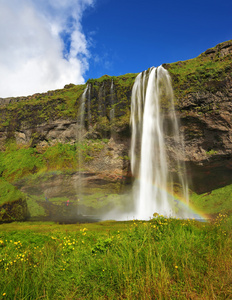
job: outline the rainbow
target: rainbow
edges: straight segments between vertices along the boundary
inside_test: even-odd
[[[209,216],[201,211],[195,207],[191,203],[187,203],[186,199],[178,195],[174,195],[170,193],[169,193],[174,199],[174,201],[177,201],[177,205],[181,206],[181,208],[188,212],[189,212],[190,216],[191,215],[193,216],[189,219],[193,218],[198,220],[205,221],[209,219]]]
[[[171,199],[172,197],[175,203],[175,206],[183,211],[188,213],[189,217],[186,217],[186,219],[193,219],[201,221],[206,221],[210,219],[209,215],[206,214],[201,211],[195,207],[194,206],[193,204],[189,203],[188,202],[184,197],[175,193],[176,194],[174,194],[167,189],[166,189],[159,187],[158,188],[161,190],[165,191],[170,197]],[[153,183],[152,185],[157,187],[157,185],[156,185]],[[139,181],[138,177],[137,179],[136,177],[136,181]]]

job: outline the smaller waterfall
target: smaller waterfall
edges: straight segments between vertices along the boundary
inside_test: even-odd
[[[176,216],[187,217],[188,213],[184,211],[177,211],[176,206],[176,199],[173,192],[178,192],[178,194],[188,202],[188,187],[183,160],[184,154],[183,139],[179,132],[178,120],[175,111],[173,97],[173,92],[170,77],[167,71],[161,66],[157,68],[153,68],[138,75],[135,81],[132,92],[131,109],[132,140],[131,143],[131,164],[133,176],[139,179],[135,182],[134,189],[135,207],[134,218],[141,219],[149,219],[155,213],[170,216]],[[173,153],[170,158],[167,153]],[[176,170],[171,173],[171,169]]]
[[[88,84],[83,93],[80,100],[80,106],[78,112],[77,124],[78,126],[78,138],[77,138],[79,141],[84,132],[85,134],[85,118],[86,112],[88,117],[88,130],[91,126],[92,117],[91,114],[91,88],[92,88],[91,84]],[[86,100],[87,102],[87,112],[86,111]]]
[[[89,85],[87,85],[87,89],[88,93],[87,97],[88,99],[88,128],[89,130],[91,126],[92,128],[92,123],[91,108],[91,88],[92,88],[91,84]]]
[[[110,90],[111,103],[110,118],[110,122],[112,123],[114,119],[115,115],[115,111],[114,104],[115,100],[114,102],[114,82],[112,78]]]
[[[114,92],[115,94],[114,87],[114,83],[113,78],[111,82],[110,93],[110,98],[111,104],[110,102],[111,107],[110,114],[110,118],[111,134],[111,138],[114,135],[113,124],[115,116],[115,106],[114,108],[115,101],[115,97]]]
[[[79,111],[78,109],[77,124],[78,128],[77,129],[77,140],[79,141],[81,140],[83,136],[83,132],[85,129],[85,112],[86,96],[89,89],[89,88],[88,84],[84,91],[81,97],[80,102]]]

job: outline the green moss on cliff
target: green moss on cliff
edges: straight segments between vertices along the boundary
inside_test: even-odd
[[[40,197],[34,196],[36,195],[32,195],[27,197],[27,203],[29,215],[29,218],[41,217],[45,217],[47,215],[45,210],[42,205],[39,204]],[[44,201],[44,198],[43,199]]]
[[[0,161],[1,159],[0,168],[0,173],[2,177],[9,181],[13,181],[27,175],[35,173],[42,167],[43,163],[37,152],[35,148],[25,148],[27,147],[20,148],[14,143],[9,143],[6,147],[6,151],[0,153]]]
[[[53,120],[61,118],[69,118],[73,119],[76,118],[79,105],[78,100],[84,91],[85,85],[74,85],[69,88],[65,88],[60,90],[50,91],[46,93],[40,94],[36,94],[32,96],[19,98],[12,98],[8,104],[2,105],[0,107],[0,130],[8,127],[8,136],[12,138],[14,131],[25,125],[35,125],[41,124],[49,120]]]
[[[83,141],[72,145],[70,144],[66,144],[58,143],[52,146],[48,146],[41,151],[39,151],[35,148],[31,148],[23,146],[17,145],[13,142],[8,144],[5,151],[0,151],[0,180],[1,177],[10,182],[13,182],[19,179],[30,175],[53,170],[75,170],[79,167],[85,168],[86,164],[94,158],[105,147],[109,140],[105,139],[103,140],[83,140]]]
[[[225,91],[226,87],[226,79],[231,78],[232,64],[232,57],[231,53],[224,55],[221,54],[221,50],[226,43],[230,43],[230,41],[218,45],[211,49],[211,51],[208,50],[197,57],[193,59],[178,62],[170,64],[164,64],[164,66],[169,72],[172,78],[174,91],[177,98],[180,99],[190,93],[203,92],[210,92],[215,93],[218,91]]]
[[[129,123],[128,112],[130,108],[131,95],[131,91],[137,74],[126,74],[119,77],[105,75],[98,79],[89,79],[87,82],[90,90],[91,102],[91,117],[92,123],[97,123],[96,127],[102,137],[110,135],[110,132],[128,132],[128,127]],[[88,123],[88,116],[86,113],[86,123]],[[114,116],[112,119],[112,115]]]
[[[25,194],[20,191],[15,187],[11,184],[2,178],[0,178],[0,205],[1,205],[6,202],[10,202],[15,201],[19,199],[25,199]]]

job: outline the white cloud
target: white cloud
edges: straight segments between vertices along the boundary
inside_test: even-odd
[[[88,68],[88,60],[89,56],[88,47],[88,43],[81,27],[81,18],[84,11],[88,6],[92,6],[94,0],[43,0],[39,1],[35,0],[0,0],[0,97],[27,95],[35,93],[63,87],[66,83],[84,83],[83,75]],[[60,35],[62,34],[69,38],[70,48],[66,51],[64,59],[64,43]]]

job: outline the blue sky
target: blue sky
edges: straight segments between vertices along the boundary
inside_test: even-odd
[[[60,88],[69,83],[82,84],[89,78],[97,78],[105,74],[117,76],[127,73],[140,72],[152,66],[157,66],[163,63],[167,63],[194,58],[207,49],[221,42],[232,39],[232,0],[217,1],[213,0],[177,1],[165,0],[159,1],[145,0],[141,1],[119,0],[0,0],[0,97],[28,95],[39,92]]]
[[[92,56],[89,62],[91,66],[86,73],[85,78],[91,77],[93,78],[98,77],[104,74],[114,75],[118,75],[131,72],[140,72],[152,66],[157,66],[163,63],[167,63],[194,58],[207,49],[221,42],[232,39],[232,0],[214,1],[216,0],[174,1],[167,0],[157,1],[148,0],[140,1],[135,0],[133,1],[118,0],[116,1],[104,0],[99,2],[93,10],[87,12],[83,17],[82,25],[86,34],[93,32],[94,46],[91,50]],[[100,58],[101,65],[94,62],[95,55]]]

